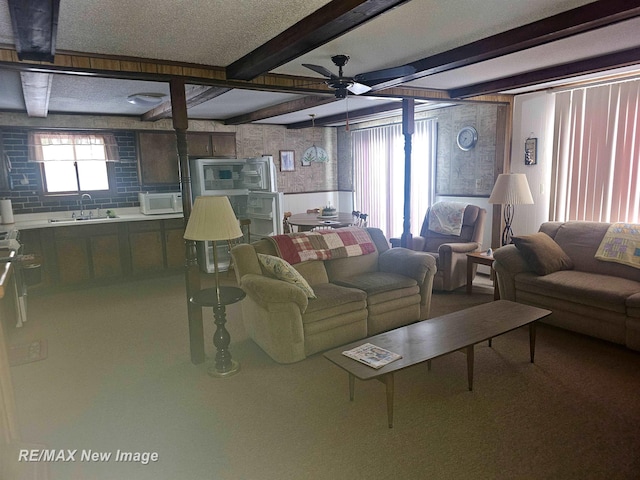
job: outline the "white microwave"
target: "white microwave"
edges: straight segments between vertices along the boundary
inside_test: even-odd
[[[179,213],[183,212],[182,199],[182,193],[144,193],[140,192],[139,194],[140,210],[142,214],[149,215],[160,214]]]

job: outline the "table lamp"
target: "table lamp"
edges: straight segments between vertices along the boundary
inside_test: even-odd
[[[497,179],[487,203],[494,204],[500,204],[504,205],[503,213],[504,217],[505,225],[502,235],[501,245],[504,246],[510,243],[513,233],[511,226],[514,212],[514,205],[519,204],[532,204],[534,203],[527,179],[525,174],[520,174],[511,173],[507,174],[500,174]]]
[[[199,241],[211,241],[213,245],[213,254],[215,278],[215,296],[211,295],[206,289],[195,294],[191,301],[202,306],[212,306],[214,310],[215,322],[217,328],[214,334],[214,344],[217,348],[215,368],[208,372],[214,376],[225,376],[233,374],[239,370],[238,362],[232,361],[228,348],[230,341],[230,336],[225,327],[226,319],[225,305],[235,302],[242,298],[245,294],[238,288],[224,287],[233,291],[228,295],[221,295],[217,250],[217,241],[225,241],[237,238],[243,235],[229,200],[227,196],[198,196],[195,201],[184,234],[184,239]]]

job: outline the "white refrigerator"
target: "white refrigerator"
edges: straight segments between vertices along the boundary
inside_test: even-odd
[[[237,218],[247,218],[251,220],[250,228],[251,242],[264,237],[282,233],[283,205],[283,194],[277,191],[277,178],[272,155],[247,159],[228,159],[206,158],[192,159],[190,163],[193,197],[204,195],[228,196]],[[198,259],[202,270],[208,273],[214,273],[213,252],[213,242],[198,242]],[[218,241],[217,248],[219,271],[228,270],[230,260],[227,243]]]

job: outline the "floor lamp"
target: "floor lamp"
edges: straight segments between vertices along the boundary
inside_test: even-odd
[[[209,370],[210,375],[219,377],[232,375],[239,370],[239,364],[231,359],[231,355],[228,349],[231,337],[225,327],[226,321],[226,311],[225,306],[240,300],[244,297],[244,293],[241,289],[234,287],[220,287],[217,248],[216,241],[225,241],[241,237],[243,233],[227,196],[198,196],[195,201],[184,234],[184,239],[199,241],[211,241],[213,245],[213,254],[215,278],[215,289],[206,289],[196,293],[190,301],[201,306],[212,306],[214,311],[215,323],[217,327],[213,342],[217,349],[214,369]]]
[[[521,174],[509,173],[511,174],[500,174],[497,179],[487,203],[494,204],[501,204],[504,206],[503,211],[505,226],[502,234],[501,245],[504,246],[511,243],[513,232],[511,226],[514,213],[514,205],[519,204],[532,204],[534,203],[525,173]]]

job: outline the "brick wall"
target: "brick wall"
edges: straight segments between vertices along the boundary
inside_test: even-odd
[[[10,190],[2,192],[2,198],[11,198],[14,213],[19,214],[77,210],[79,206],[79,197],[66,195],[60,196],[41,196],[42,180],[40,172],[40,164],[33,162],[28,162],[28,149],[27,144],[28,128],[4,128],[0,131],[4,153],[11,161],[11,171],[9,175]],[[137,158],[137,147],[135,131],[113,131],[117,142],[121,161],[115,164],[115,194],[95,195],[92,201],[84,201],[89,208],[113,209],[138,206],[138,192],[142,191],[139,184]],[[173,186],[145,187],[144,191],[179,191],[179,184]]]

